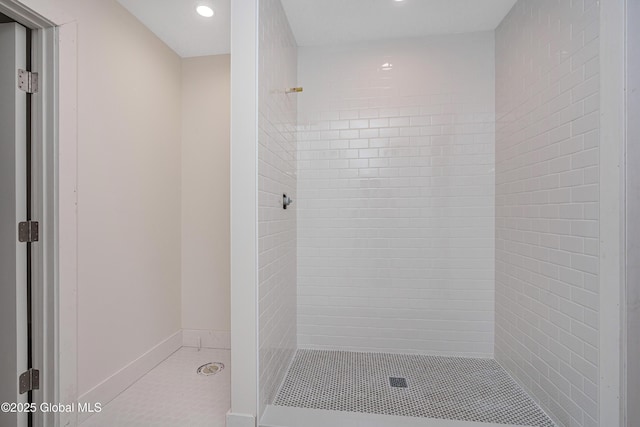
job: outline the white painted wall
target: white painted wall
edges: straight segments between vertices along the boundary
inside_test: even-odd
[[[298,190],[298,339],[300,347],[313,348],[491,357],[493,353],[494,266],[494,32],[398,40],[332,47],[299,48],[299,80],[305,91],[299,97]],[[383,70],[385,62],[392,64],[392,70]]]
[[[297,95],[284,93],[286,89],[297,86],[297,47],[280,0],[262,0],[259,4],[258,97],[258,239],[259,375],[259,417],[264,410],[265,405],[272,403],[296,349],[296,229],[297,201],[284,211],[282,204],[284,193],[296,200],[296,125]]]
[[[572,2],[520,0],[496,31],[496,185],[496,358],[561,426],[598,426],[599,349],[598,344],[599,306],[599,110],[600,106],[599,21],[600,13],[598,1]]]
[[[78,23],[78,368],[79,395],[83,394],[160,342],[180,329],[180,164],[181,66],[179,57],[166,46],[115,1],[64,0],[62,6],[72,12]]]
[[[627,135],[627,160],[626,164],[627,180],[627,210],[626,215],[627,249],[627,257],[626,261],[627,271],[626,281],[627,287],[627,323],[626,327],[627,351],[626,359],[627,379],[627,391],[626,402],[628,420],[626,427],[631,427],[640,424],[640,406],[634,403],[640,401],[640,367],[637,362],[640,358],[640,224],[637,219],[640,215],[640,168],[636,167],[640,164],[640,123],[637,119],[640,115],[640,27],[636,23],[640,21],[640,3],[630,1],[626,3],[628,8],[627,27]]]
[[[230,332],[230,169],[229,159],[230,125],[230,55],[218,55],[182,59],[182,329]]]

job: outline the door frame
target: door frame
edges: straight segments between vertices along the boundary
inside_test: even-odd
[[[28,95],[16,85],[16,71],[20,69],[28,70],[29,62],[28,30],[19,23],[5,21],[0,25],[2,57],[0,63],[2,70],[2,95],[0,95],[2,114],[0,128],[2,132],[1,163],[3,205],[2,212],[2,268],[7,270],[2,292],[2,321],[3,337],[8,340],[2,344],[9,346],[2,356],[2,401],[24,404],[32,403],[32,393],[18,393],[17,378],[29,368],[30,348],[28,319],[29,311],[29,255],[32,245],[19,242],[16,224],[29,219],[28,196],[29,169],[27,165],[29,134],[27,127],[29,122],[30,115],[26,109],[29,105]],[[0,424],[22,426],[27,427],[33,414],[20,413],[4,414],[0,415]]]
[[[626,271],[625,279],[626,285],[622,307],[623,315],[624,346],[622,357],[623,379],[623,406],[626,410],[623,421],[626,427],[636,426],[640,421],[640,407],[626,405],[627,402],[637,402],[640,397],[640,370],[634,362],[640,358],[640,342],[638,338],[640,331],[640,311],[637,304],[640,297],[640,228],[637,224],[637,217],[640,212],[640,198],[637,191],[640,186],[640,175],[634,167],[626,167],[625,184],[626,201],[625,206],[625,228]],[[636,54],[640,35],[640,31],[630,24],[640,18],[640,6],[633,1],[626,0],[626,16],[625,39],[626,46],[625,71],[626,94],[625,103],[625,165],[636,165],[640,157],[640,150],[637,146],[637,142],[640,137],[640,126],[632,118],[639,113],[638,82],[640,78],[640,55]]]
[[[32,204],[34,220],[40,221],[40,238],[38,243],[33,245],[33,366],[40,371],[40,389],[34,392],[34,403],[75,403],[77,399],[77,306],[76,302],[77,284],[77,96],[77,25],[72,17],[48,0],[0,0],[0,12],[32,30],[32,70],[39,73],[39,92],[33,96]],[[38,410],[34,415],[34,426],[77,426],[77,414],[71,413],[57,414]]]

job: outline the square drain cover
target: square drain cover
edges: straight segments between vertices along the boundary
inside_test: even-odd
[[[389,379],[391,387],[402,388],[406,388],[408,387],[406,379],[401,377],[389,377]]]

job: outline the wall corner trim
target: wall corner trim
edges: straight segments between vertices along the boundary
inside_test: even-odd
[[[229,350],[231,347],[231,333],[227,331],[203,330],[195,329],[182,329],[182,347],[198,347],[214,349],[222,349]]]
[[[624,187],[625,107],[625,32],[626,10],[624,1],[601,2],[600,41],[601,56],[600,69],[601,100],[600,111],[600,204],[599,209],[600,227],[599,234],[600,238],[599,351],[600,366],[599,377],[599,423],[603,426],[622,426],[622,411],[623,391],[621,387],[622,361],[622,313],[624,302],[624,231],[624,218],[625,194]]]
[[[252,415],[236,413],[229,411],[226,416],[226,427],[256,427],[256,417]]]

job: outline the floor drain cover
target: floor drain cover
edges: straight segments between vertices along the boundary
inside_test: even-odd
[[[197,369],[197,373],[200,375],[209,376],[214,375],[223,370],[224,368],[224,364],[217,362],[210,362],[212,363],[208,363],[201,366]]]
[[[406,379],[401,377],[389,377],[389,379],[391,387],[402,388],[406,388],[408,387]]]

